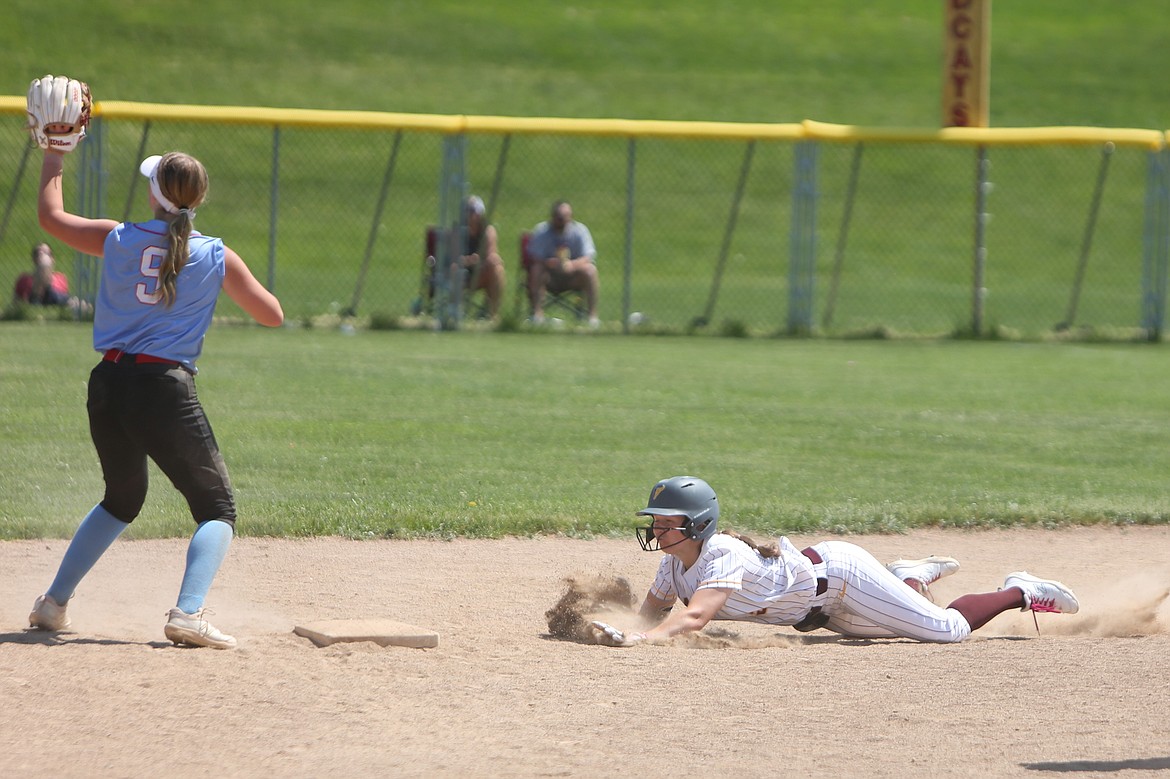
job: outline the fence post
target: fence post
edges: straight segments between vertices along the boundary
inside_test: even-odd
[[[34,145],[26,142],[23,146],[22,154],[14,182],[5,206],[3,216],[0,220],[0,242],[2,242],[7,233],[8,226],[15,202],[20,190],[20,185],[29,161]]]
[[[816,259],[816,224],[817,172],[819,145],[814,141],[798,141],[794,149],[795,175],[790,236],[789,291],[789,307],[787,319],[787,330],[790,335],[809,334],[812,328],[812,305]]]
[[[692,328],[706,327],[711,321],[718,297],[722,276],[724,271],[737,221],[748,175],[751,167],[757,140],[753,139],[747,143],[738,181],[725,227],[723,239],[717,261],[707,303],[703,313],[692,320]]]
[[[622,333],[629,333],[630,323],[632,264],[632,250],[634,226],[635,185],[636,163],[636,139],[632,137],[628,140],[627,165],[627,194],[626,225],[622,309]]]
[[[275,292],[276,251],[279,193],[279,166],[281,133],[280,126],[276,125],[273,130],[273,141],[270,186],[269,246],[268,267],[268,291]]]
[[[830,285],[822,318],[822,329],[827,331],[830,327],[835,307],[845,255],[846,240],[848,235],[855,200],[864,144],[859,141],[855,146],[847,186],[841,224],[839,230],[830,280]]]
[[[1170,182],[1168,150],[1162,149],[1148,153],[1143,243],[1143,255],[1142,326],[1149,341],[1157,341],[1161,339],[1164,324],[1167,289],[1167,269],[1170,252]]]
[[[986,202],[990,187],[988,180],[988,173],[990,166],[986,146],[980,145],[977,149],[976,162],[975,223],[973,262],[972,303],[972,318],[971,325],[973,338],[981,336],[983,329],[986,290],[985,285],[985,267],[988,254],[986,247],[985,230],[989,216],[986,211]]]
[[[355,316],[363,292],[366,277],[381,223],[388,194],[396,166],[402,134],[402,129],[395,134],[389,161],[385,170],[378,199],[367,240],[366,246],[350,306],[342,312],[344,316]]]
[[[123,222],[129,221],[136,196],[138,184],[141,177],[136,166],[130,177],[130,184],[122,218]],[[151,122],[148,118],[143,123],[142,131],[134,160],[136,164],[145,159],[147,146],[151,128]]]
[[[439,210],[437,221],[441,239],[436,251],[435,288],[433,302],[433,310],[438,320],[437,325],[442,329],[458,329],[461,321],[462,309],[463,275],[452,279],[453,247],[461,247],[465,245],[466,218],[461,205],[466,189],[465,159],[466,155],[466,136],[460,133],[443,137],[443,152],[438,194]],[[461,269],[460,274],[468,272]]]
[[[1103,145],[1101,160],[1082,239],[1081,248],[1067,312],[1064,320],[1055,326],[1056,331],[1067,331],[1073,327],[1091,248],[1094,233],[1099,213],[1100,205],[1109,167],[1109,162],[1115,148],[1113,142],[1107,142]]]

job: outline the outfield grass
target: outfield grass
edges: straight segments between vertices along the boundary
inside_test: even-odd
[[[215,327],[199,384],[236,479],[244,533],[375,536],[626,533],[653,480],[685,470],[705,476],[720,490],[729,520],[747,529],[848,531],[1024,523],[1166,521],[1166,365],[1159,348],[1123,344],[891,343],[367,332],[235,329]],[[21,95],[31,77],[52,71],[87,77],[102,100],[445,113],[746,121],[817,120],[861,125],[931,127],[938,124],[942,4],[934,0],[801,0],[769,5],[754,0],[547,4],[528,0],[236,3],[95,0],[69,9],[77,34],[63,47],[53,40],[62,8],[16,0],[0,30],[0,93]],[[995,4],[991,124],[1170,128],[1170,54],[1159,4],[1033,0]],[[835,327],[949,332],[967,322],[969,294],[969,154],[868,149]],[[84,382],[93,359],[85,326],[4,323],[0,333],[0,538],[67,536],[101,492],[100,476],[85,427]],[[294,130],[284,134],[277,288],[296,317],[344,307],[352,295],[391,139]],[[1097,162],[1094,149],[1060,149],[1032,157],[1029,150],[995,152],[987,320],[1040,331],[1063,318]],[[663,324],[686,323],[704,307],[742,153],[739,145],[654,142],[640,146],[633,305]],[[517,233],[542,218],[550,197],[569,194],[606,255],[603,317],[620,315],[618,260],[624,240],[624,140],[517,139],[497,212],[507,253]],[[784,318],[790,148],[758,150],[716,315],[780,326]],[[223,236],[266,279],[269,128],[235,128],[228,134],[171,123],[152,128],[153,145],[189,148],[209,163],[214,185],[200,225]],[[364,312],[404,313],[417,282],[423,226],[435,218],[437,139],[407,136],[363,302]],[[1086,321],[1136,321],[1145,157],[1131,150],[1114,159],[1080,309]],[[849,158],[847,146],[823,153],[818,317],[823,307]],[[32,209],[35,169],[25,175],[1,248],[0,275],[9,280],[27,264],[27,247],[42,237]],[[109,144],[108,215],[122,218],[140,127],[110,124]],[[158,473],[136,536],[184,534],[191,530],[173,490]],[[472,138],[467,163],[473,187],[490,184],[500,139]],[[0,157],[0,200],[8,204],[21,156],[15,140]],[[17,139],[22,117],[4,116],[4,137]],[[129,216],[142,218],[142,187]]]
[[[236,484],[243,534],[381,537],[627,533],[654,480],[689,471],[717,487],[729,525],[761,531],[888,532],[924,525],[950,527],[1026,524],[1166,522],[1170,512],[1166,491],[1169,365],[1157,347],[1130,345],[892,342],[835,342],[518,334],[303,331],[216,326],[208,338],[199,387]],[[66,537],[101,493],[100,476],[85,422],[84,383],[92,363],[88,328],[62,323],[7,323],[0,330],[0,537]],[[164,477],[154,471],[152,492],[133,533],[138,537],[184,534],[192,529],[184,507]]]

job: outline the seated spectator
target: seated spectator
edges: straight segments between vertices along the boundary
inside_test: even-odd
[[[585,297],[591,327],[598,327],[597,309],[599,292],[599,279],[596,264],[596,250],[589,230],[584,224],[574,220],[571,205],[564,201],[557,201],[552,207],[549,220],[541,223],[534,228],[528,246],[528,254],[531,261],[528,266],[528,288],[534,323],[542,323],[544,319],[544,299],[547,292],[581,291]]]
[[[32,254],[33,271],[21,274],[16,281],[14,288],[14,301],[38,305],[66,305],[70,303],[68,278],[64,274],[55,270],[55,261],[51,248],[45,243],[38,243],[33,247]]]
[[[505,276],[504,265],[498,251],[498,237],[496,227],[485,222],[485,208],[483,200],[477,196],[472,195],[464,200],[467,242],[460,250],[460,268],[467,270],[466,283],[471,291],[484,290],[487,298],[489,316],[493,319],[497,317],[501,300]]]

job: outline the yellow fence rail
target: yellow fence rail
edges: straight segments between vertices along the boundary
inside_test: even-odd
[[[869,127],[825,123],[811,120],[795,123],[751,123],[684,121],[416,114],[388,112],[158,104],[124,101],[95,101],[93,115],[110,119],[297,127],[340,128],[367,130],[399,130],[453,134],[548,134],[632,138],[668,138],[795,141],[808,140],[852,142],[923,143],[1000,146],[1027,145],[1099,145],[1110,141],[1116,145],[1158,150],[1170,143],[1170,130],[1076,126],[1013,128],[986,128],[956,127],[940,129]],[[25,114],[25,98],[0,95],[0,113]]]

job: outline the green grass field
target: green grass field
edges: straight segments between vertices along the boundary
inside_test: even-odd
[[[839,342],[464,333],[444,334],[288,329],[277,332],[215,326],[199,383],[236,481],[244,533],[364,536],[627,532],[654,479],[689,470],[719,488],[730,522],[749,529],[855,532],[912,527],[1078,522],[1164,522],[1170,515],[1164,493],[1167,366],[1159,347],[1118,344]],[[472,114],[785,122],[807,119],[871,126],[936,127],[939,109],[941,2],[806,0],[769,5],[750,0],[558,4],[503,0],[471,2],[200,3],[180,9],[157,0],[71,4],[71,26],[85,32],[60,45],[61,7],[16,0],[0,30],[0,93],[22,96],[30,78],[50,71],[82,75],[102,100]],[[993,10],[992,125],[1170,127],[1164,12],[1158,4],[1003,0]],[[971,160],[959,153],[869,153],[836,325],[846,331],[880,323],[948,332],[966,321],[969,205],[957,188]],[[67,536],[101,493],[100,475],[85,426],[84,383],[93,357],[86,325],[0,323],[0,537]],[[283,139],[286,193],[276,286],[295,318],[345,306],[352,293],[391,139],[298,130]],[[1042,330],[1062,318],[1097,158],[1093,149],[1004,153],[998,159],[988,319]],[[703,309],[742,151],[737,145],[653,143],[641,147],[639,233],[633,305],[665,323],[684,323]],[[623,241],[624,140],[518,140],[498,216],[506,238],[541,218],[550,194],[569,190],[606,251],[616,258]],[[154,144],[191,147],[213,168],[213,197],[200,216],[266,278],[266,180],[271,132],[239,127],[226,134],[180,124],[153,127]],[[749,185],[723,294],[746,320],[780,326],[784,279],[776,277],[772,249],[787,229],[788,149],[760,150]],[[422,226],[435,217],[436,139],[407,137],[363,311],[402,314],[416,286]],[[1135,315],[1143,161],[1133,152],[1116,160],[1081,310],[1090,319]],[[31,208],[35,172],[24,177],[1,249],[0,270],[9,279],[27,263],[27,245],[40,237]],[[175,492],[158,473],[136,536],[184,534],[191,528]],[[825,152],[824,247],[839,216],[849,149]],[[474,187],[489,184],[500,139],[473,138],[467,162]],[[110,160],[131,172],[140,127],[110,126]],[[16,141],[0,145],[0,200],[9,202],[20,156]],[[111,176],[107,212],[121,218],[131,179]],[[612,321],[621,302],[615,291],[603,298],[603,316]],[[21,117],[4,116],[5,137],[17,138]]]
[[[718,490],[729,526],[773,532],[894,532],[916,526],[965,527],[1078,523],[1161,523],[1170,518],[1166,488],[1169,366],[1160,348],[1140,345],[804,341],[471,333],[364,332],[216,327],[209,336],[198,384],[232,472],[245,535],[339,534],[353,537],[490,536],[555,532],[576,535],[627,533],[656,479],[687,472],[708,479]],[[87,328],[64,323],[9,323],[0,328],[0,537],[66,537],[101,494],[101,479],[85,422],[85,379],[94,361]],[[192,525],[180,498],[152,465],[152,491],[133,533],[139,537],[189,533]]]

